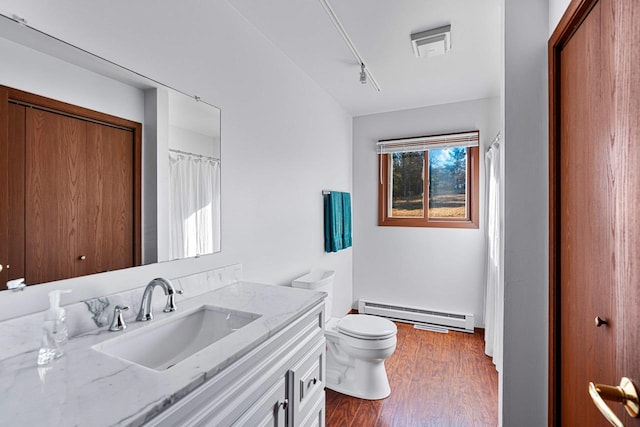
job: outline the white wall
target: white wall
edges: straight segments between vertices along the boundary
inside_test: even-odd
[[[0,14],[21,16],[36,28],[188,93],[195,94],[222,109],[222,252],[200,258],[169,262],[37,286],[20,293],[4,292],[0,293],[0,317],[5,318],[46,308],[45,292],[53,288],[73,288],[75,293],[65,296],[65,303],[143,285],[155,276],[175,277],[235,263],[244,264],[244,279],[284,285],[313,267],[336,269],[335,313],[347,312],[351,307],[352,249],[328,255],[323,252],[322,189],[352,191],[351,117],[330,97],[242,17],[227,2],[161,2],[154,0],[85,3],[80,0],[62,0],[58,2],[9,0],[0,5]]]
[[[549,35],[551,35],[571,1],[572,0],[549,0]]]
[[[375,150],[377,140],[472,130],[480,130],[481,141],[480,176],[480,224],[484,223],[484,161],[483,152],[500,129],[499,98],[494,98],[356,117],[353,124],[354,186],[354,300],[363,299],[443,311],[475,314],[476,326],[483,326],[485,239],[483,224],[479,229],[456,229],[400,227],[378,227],[378,157]]]
[[[11,59],[5,60],[0,68],[0,84],[6,86],[62,101],[139,122],[143,122],[144,116],[144,92],[133,87],[85,70],[63,61],[5,39],[0,38],[0,50],[5,58]]]
[[[219,156],[219,153],[215,154],[216,148],[213,137],[211,136],[198,133],[191,130],[176,126],[169,126],[169,146],[170,148],[211,157],[215,157]]]
[[[505,167],[504,277],[505,285],[504,340],[503,370],[500,374],[503,426],[547,426],[548,365],[548,122],[547,44],[549,19],[549,8],[546,0],[502,0],[503,15],[504,69],[502,99],[503,128]]]

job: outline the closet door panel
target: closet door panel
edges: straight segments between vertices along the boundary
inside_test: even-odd
[[[78,236],[82,229],[80,207],[83,203],[82,198],[85,185],[86,127],[85,122],[77,119],[28,107],[26,114],[26,199],[25,207],[26,227],[26,283],[42,283],[77,276],[82,269],[80,257],[84,255],[80,246]]]
[[[8,113],[9,117],[8,126],[9,131],[8,144],[8,220],[9,224],[8,233],[8,239],[7,280],[11,280],[24,277],[25,273],[25,174],[25,133],[26,107],[14,104],[8,104]]]
[[[87,164],[92,166],[87,171],[86,181],[88,188],[85,210],[88,216],[84,219],[87,235],[83,242],[86,246],[85,251],[92,257],[90,265],[94,270],[86,273],[100,272],[130,267],[134,265],[134,196],[133,192],[134,160],[134,152],[133,135],[131,131],[93,123],[87,123]]]

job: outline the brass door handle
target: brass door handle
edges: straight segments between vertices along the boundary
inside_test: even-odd
[[[640,410],[640,405],[637,392],[633,384],[629,378],[623,376],[619,386],[612,386],[600,384],[589,383],[589,393],[595,405],[609,422],[614,426],[619,427],[625,427],[620,420],[607,404],[605,400],[615,401],[623,404],[628,413],[634,418],[638,417]]]

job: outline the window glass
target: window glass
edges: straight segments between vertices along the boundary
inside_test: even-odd
[[[390,178],[391,182],[391,216],[400,218],[407,217],[424,217],[424,151],[418,152],[393,153],[392,157]]]
[[[467,195],[467,149],[463,147],[428,150],[429,166],[429,201],[428,218],[468,218]]]
[[[480,151],[478,130],[451,134],[380,140],[378,142],[379,167],[378,186],[379,195],[378,212],[378,225],[385,226],[459,228],[479,228],[479,183],[480,167],[479,163]]]

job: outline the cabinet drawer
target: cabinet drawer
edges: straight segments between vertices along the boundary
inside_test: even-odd
[[[279,427],[285,425],[285,410],[288,403],[285,397],[285,384],[284,377],[271,387],[251,408],[251,409],[243,414],[240,419],[233,423],[232,427]]]
[[[291,418],[293,419],[293,425],[300,425],[301,421],[307,418],[307,417],[317,402],[319,397],[323,397],[324,393],[325,373],[325,338],[315,344],[312,350],[289,371],[289,391],[288,395],[293,399]]]
[[[325,427],[325,393],[323,390],[318,397],[317,401],[307,415],[307,416],[300,424],[301,427]]]

